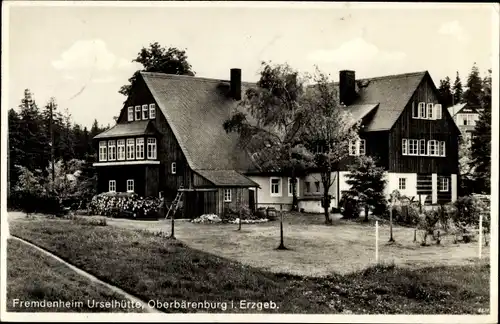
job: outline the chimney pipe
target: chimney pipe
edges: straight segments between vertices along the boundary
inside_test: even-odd
[[[236,68],[232,68],[230,71],[230,93],[232,98],[236,100],[241,100],[241,69]]]
[[[339,72],[339,95],[340,103],[346,105],[350,105],[354,101],[356,94],[356,84],[355,71],[347,70],[343,70]]]

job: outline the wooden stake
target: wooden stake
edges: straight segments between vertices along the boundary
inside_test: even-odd
[[[376,221],[375,232],[375,258],[377,265],[379,260],[378,245],[378,231],[379,233],[378,225],[378,221]]]
[[[283,217],[282,204],[280,204],[280,244],[278,248],[280,250],[285,250],[287,249],[284,244],[283,224]]]
[[[483,216],[484,215],[480,214],[479,223],[479,259],[481,259],[482,255],[482,235],[483,237],[482,220]]]

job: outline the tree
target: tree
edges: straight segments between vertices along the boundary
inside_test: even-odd
[[[453,105],[453,94],[451,90],[451,82],[449,77],[448,76],[444,79],[440,81],[440,85],[438,90],[443,104],[443,108],[447,108]]]
[[[487,75],[482,82],[482,89],[480,97],[480,101],[482,109],[480,113],[479,119],[476,123],[472,139],[472,143],[470,151],[470,165],[473,170],[473,178],[475,182],[475,189],[480,192],[489,193],[490,191],[491,165],[491,69],[489,69]]]
[[[15,187],[17,185],[19,178],[19,169],[15,166],[21,166],[26,161],[25,153],[22,148],[24,139],[23,134],[23,127],[20,116],[14,109],[10,109],[8,113],[8,170],[9,184],[11,188]]]
[[[316,69],[316,74],[314,78],[314,85],[310,87],[306,98],[308,115],[310,118],[306,119],[307,125],[303,130],[301,136],[307,150],[305,156],[311,156],[304,161],[311,161],[314,169],[319,171],[323,188],[323,193],[322,204],[324,209],[325,223],[331,225],[331,220],[329,216],[330,200],[329,190],[336,178],[332,177],[333,171],[338,170],[339,163],[349,157],[349,143],[358,141],[359,122],[355,121],[349,112],[341,107],[338,103],[337,93],[327,75]]]
[[[47,141],[43,133],[42,118],[38,107],[35,102],[29,89],[25,89],[24,96],[19,107],[20,109],[19,115],[22,126],[22,136],[23,140],[20,143],[19,149],[24,153],[24,164],[29,170],[42,169],[44,168],[46,159]]]
[[[128,96],[131,88],[135,82],[141,71],[150,72],[158,72],[172,74],[194,76],[196,72],[192,71],[192,66],[188,63],[186,51],[174,47],[164,48],[157,42],[149,44],[149,48],[143,47],[132,62],[137,62],[143,65],[143,69],[135,72],[131,78],[129,78],[129,84],[121,87],[119,92],[125,96]]]
[[[461,80],[459,74],[458,70],[456,73],[456,77],[454,82],[452,90],[453,92],[453,105],[455,105],[461,102],[462,101],[463,91]]]
[[[298,72],[286,64],[276,65],[262,62],[260,77],[256,87],[248,89],[240,105],[222,125],[227,132],[235,132],[239,134],[239,139],[244,148],[251,152],[253,158],[261,172],[278,172],[291,178],[293,195],[292,204],[295,211],[298,205],[296,188],[297,176],[308,167],[304,164],[303,155],[304,150],[301,144],[300,132],[310,114],[302,102],[304,91],[304,80],[300,77]]]
[[[474,64],[468,77],[466,85],[467,88],[463,94],[463,102],[468,104],[470,106],[477,107],[481,107],[482,88],[483,86],[478,67]]]
[[[377,166],[374,159],[368,156],[359,156],[354,163],[348,166],[349,173],[347,175],[348,180],[346,182],[351,186],[350,189],[351,194],[357,197],[360,203],[364,208],[365,212],[365,221],[368,221],[368,217],[369,209],[377,206],[381,201],[385,201],[384,192],[386,184],[384,168]]]

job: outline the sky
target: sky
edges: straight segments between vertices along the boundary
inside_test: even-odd
[[[189,62],[198,76],[228,80],[230,68],[241,68],[243,81],[257,81],[261,61],[287,63],[302,72],[313,72],[315,64],[323,71],[331,74],[332,80],[338,80],[338,70],[353,69],[359,78],[428,70],[437,87],[441,78],[449,76],[453,81],[458,70],[464,84],[473,64],[477,63],[482,75],[493,66],[492,60],[499,58],[493,50],[493,15],[498,12],[493,4],[433,4],[334,4],[282,3],[254,4],[246,2],[216,5],[187,2],[179,3],[145,3],[121,2],[66,4],[53,5],[40,3],[17,5],[11,2],[8,13],[8,48],[2,50],[8,53],[7,91],[9,108],[17,108],[26,88],[31,90],[38,105],[42,108],[53,96],[61,109],[68,109],[75,122],[90,127],[95,118],[101,125],[114,124],[113,116],[117,116],[126,98],[117,91],[140,66],[132,62],[141,48],[153,42],[186,50]]]

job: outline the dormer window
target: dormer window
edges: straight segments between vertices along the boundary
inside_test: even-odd
[[[141,106],[135,106],[135,120],[140,120],[141,118]]]
[[[156,108],[154,103],[149,105],[149,118],[151,119],[155,119],[156,112]]]
[[[134,119],[134,108],[135,107],[131,106],[129,107],[128,108],[128,121],[133,121]]]
[[[143,120],[147,120],[148,118],[148,114],[149,110],[148,105],[142,105],[142,118]]]

